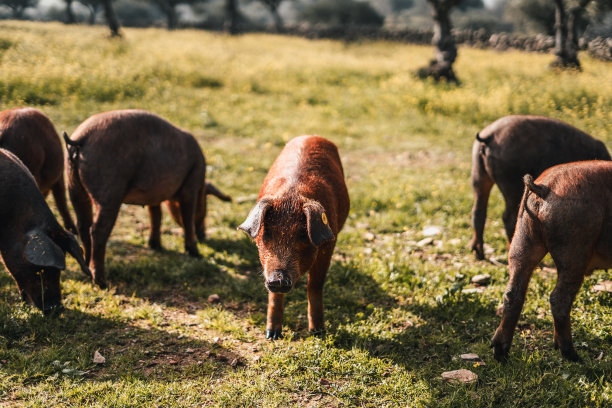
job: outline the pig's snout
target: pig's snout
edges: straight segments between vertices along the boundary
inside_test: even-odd
[[[286,293],[290,291],[292,287],[293,283],[291,279],[285,271],[280,270],[276,270],[271,273],[267,278],[265,283],[266,287],[270,292],[277,293]]]

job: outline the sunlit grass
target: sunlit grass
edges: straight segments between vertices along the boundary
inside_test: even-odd
[[[34,309],[22,304],[9,274],[0,273],[0,400],[20,406],[463,406],[605,406],[611,404],[612,339],[611,296],[592,293],[589,288],[610,275],[599,271],[586,280],[572,313],[576,347],[587,362],[583,365],[564,363],[552,346],[552,320],[547,298],[555,283],[554,273],[535,272],[508,364],[495,363],[488,345],[500,318],[495,315],[507,280],[506,267],[474,261],[467,247],[471,234],[470,152],[475,133],[500,116],[519,112],[559,117],[612,145],[612,66],[582,54],[583,73],[557,73],[547,68],[552,56],[460,48],[456,71],[462,83],[458,86],[417,80],[413,73],[433,56],[431,47],[381,42],[346,43],[257,34],[234,37],[200,31],[126,30],[124,40],[107,39],[105,28],[2,21],[0,27],[0,109],[29,104],[43,110],[60,130],[71,132],[88,116],[104,110],[142,107],[159,114],[196,135],[207,157],[209,179],[236,199],[232,205],[209,199],[208,240],[199,246],[203,261],[184,257],[182,233],[165,213],[162,228],[163,254],[147,249],[148,221],[145,208],[124,205],[109,244],[106,261],[111,289],[105,291],[92,287],[71,259],[62,278],[66,313],[62,319],[45,319]],[[340,148],[351,199],[351,212],[339,239],[325,289],[327,338],[323,340],[307,336],[305,282],[287,296],[284,324],[286,339],[272,344],[264,340],[266,300],[256,249],[236,228],[248,212],[270,164],[288,139],[312,132],[332,139]],[[495,190],[491,197],[485,237],[493,257],[504,263],[507,244],[501,220],[501,195]],[[468,386],[448,385],[440,379],[441,371],[468,367],[479,375],[479,383]],[[490,273],[493,282],[482,294],[464,294],[472,275]],[[431,245],[419,246],[424,226],[442,227]],[[460,353],[477,352],[488,365],[477,367],[459,360]],[[96,349],[108,359],[98,367],[91,360]],[[220,304],[208,304],[210,294],[219,294]]]

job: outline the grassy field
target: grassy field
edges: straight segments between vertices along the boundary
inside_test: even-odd
[[[555,73],[546,69],[552,56],[461,48],[456,68],[461,87],[416,80],[412,72],[429,62],[432,48],[394,43],[316,41],[268,35],[227,36],[199,31],[125,30],[125,39],[107,39],[105,28],[0,21],[0,108],[33,105],[46,112],[59,130],[73,131],[80,122],[96,112],[121,108],[146,108],[193,132],[208,157],[208,178],[236,200],[231,204],[209,199],[209,239],[198,247],[205,259],[196,261],[184,255],[181,231],[165,214],[162,239],[164,254],[148,250],[146,209],[125,205],[109,242],[106,263],[110,289],[100,291],[81,275],[71,257],[62,279],[66,311],[61,318],[45,318],[36,310],[22,303],[9,273],[0,272],[0,407],[100,406],[105,407],[198,406],[507,406],[540,407],[612,406],[612,295],[593,293],[592,286],[610,275],[600,270],[586,280],[573,309],[574,342],[585,364],[566,363],[552,346],[552,320],[548,298],[557,277],[550,259],[534,274],[508,363],[498,364],[488,346],[500,319],[496,314],[507,279],[507,245],[501,220],[503,204],[497,189],[491,197],[485,239],[492,262],[474,261],[469,249],[471,208],[470,153],[475,132],[499,117],[513,113],[543,114],[565,120],[612,145],[612,65],[582,56],[583,73]],[[301,134],[320,134],[339,145],[351,198],[351,213],[339,238],[325,289],[327,338],[308,337],[304,281],[288,296],[284,323],[285,340],[271,342],[264,340],[266,296],[255,246],[236,227],[245,219],[270,164],[288,139]],[[442,381],[441,372],[466,367],[479,375],[478,383],[455,386]],[[492,283],[481,293],[463,293],[473,275],[492,274]],[[431,245],[419,246],[426,226],[441,227]],[[460,353],[478,353],[487,365],[475,366],[460,360]],[[101,366],[91,362],[96,349],[107,359]],[[211,306],[206,299],[216,292],[222,303]]]

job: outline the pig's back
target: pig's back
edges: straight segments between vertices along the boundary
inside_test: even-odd
[[[337,148],[330,140],[317,136],[299,136],[288,142],[272,165],[264,182],[260,196],[264,195],[267,190],[281,191],[302,183],[308,183],[310,179],[319,179],[324,177],[326,182],[337,182],[338,175],[343,181],[343,171]]]

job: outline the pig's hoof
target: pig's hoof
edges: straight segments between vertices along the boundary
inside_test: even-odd
[[[310,329],[309,331],[309,335],[320,338],[325,338],[326,334],[326,330],[324,329]]]
[[[206,233],[204,232],[196,232],[196,235],[198,242],[203,243],[205,242],[206,238]]]
[[[266,339],[277,340],[282,339],[283,337],[282,332],[282,328],[280,329],[267,329],[266,332]]]
[[[189,256],[196,258],[202,258],[202,256],[197,249],[198,248],[186,248],[186,252],[187,252]]]
[[[570,350],[562,350],[562,357],[571,362],[582,363],[584,363],[582,359],[573,348],[568,349]]]
[[[95,280],[94,282],[99,288],[103,289],[107,289],[107,284],[105,280],[103,281],[99,280]]]
[[[494,348],[494,357],[497,361],[502,362],[506,362],[508,358],[510,346],[509,344],[501,344],[503,343],[494,339],[492,342],[491,347]]]
[[[150,240],[149,240],[148,244],[150,249],[154,250],[155,251],[163,251],[163,248],[160,241]]]
[[[483,249],[478,246],[472,246],[472,251],[476,260],[484,260],[484,253]]]

